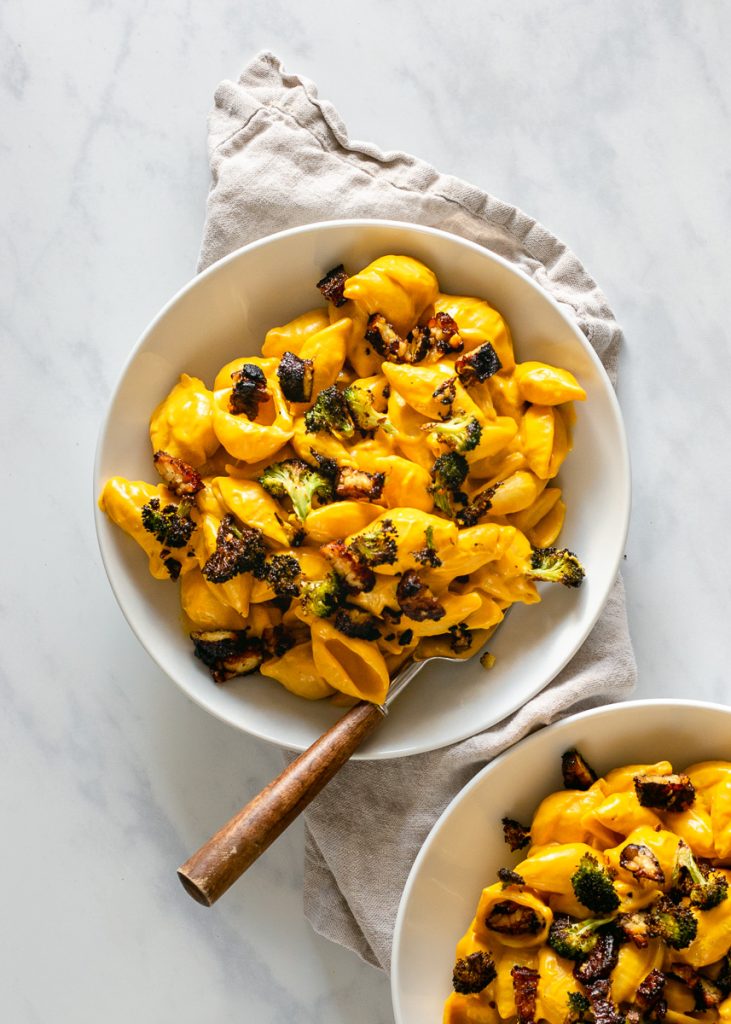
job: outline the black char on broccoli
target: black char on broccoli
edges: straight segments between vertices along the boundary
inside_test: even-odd
[[[387,433],[392,433],[393,429],[386,415],[375,409],[373,394],[369,388],[361,387],[351,384],[342,393],[354,424],[364,434],[371,433],[380,428]]]
[[[476,525],[482,517],[488,513],[492,507],[492,499],[502,482],[498,482],[477,492],[464,508],[458,510],[455,517],[460,529]]]
[[[578,750],[573,748],[564,752],[562,756],[562,772],[564,788],[586,791],[597,781],[597,774]]]
[[[443,564],[437,553],[433,537],[433,527],[430,525],[425,528],[425,544],[423,548],[414,551],[412,557],[420,564],[426,567],[437,568]]]
[[[482,428],[478,420],[470,414],[458,414],[444,421],[430,422],[421,425],[420,429],[434,437],[441,444],[450,450],[462,453],[474,450],[479,444],[482,434]]]
[[[317,282],[317,287],[325,299],[336,307],[340,307],[347,301],[343,293],[348,276],[342,263],[327,272],[321,280]]]
[[[326,618],[334,614],[346,598],[347,590],[341,577],[335,572],[330,572],[325,580],[309,581],[303,582],[300,587],[300,600],[305,611],[319,618]]]
[[[450,648],[456,655],[461,655],[472,647],[473,639],[472,631],[467,627],[465,623],[459,623],[448,628],[448,632],[450,636]]]
[[[612,918],[578,920],[566,915],[556,915],[551,925],[547,941],[549,946],[560,956],[570,960],[581,961],[588,957],[594,949],[599,939],[598,930],[610,922]]]
[[[179,549],[187,545],[196,527],[194,522],[189,517],[190,503],[184,500],[179,505],[169,504],[161,507],[160,498],[154,497],[141,508],[141,519],[144,529],[155,537],[158,542],[166,548]]]
[[[536,548],[532,550],[531,563],[526,575],[536,581],[559,583],[571,588],[578,588],[582,583],[586,572],[575,554],[566,549],[548,548]]]
[[[661,938],[665,944],[675,949],[683,949],[688,947],[696,937],[698,922],[696,916],[690,908],[674,903],[668,896],[662,896],[651,907],[647,915],[648,932],[651,937]]]
[[[673,892],[688,896],[691,905],[702,910],[712,909],[728,898],[728,882],[725,876],[705,863],[697,861],[687,843],[680,839],[677,849],[672,881]]]
[[[378,620],[372,615],[364,610],[354,606],[340,607],[335,614],[333,624],[338,631],[351,638],[373,641],[378,639],[381,634],[378,624]]]
[[[266,563],[264,578],[274,590],[278,597],[296,597],[300,594],[299,578],[301,570],[298,560],[294,556],[287,554],[274,554]]]
[[[579,862],[577,869],[571,878],[571,883],[577,900],[591,911],[598,914],[609,914],[616,910],[619,906],[620,901],[613,884],[612,879],[607,869],[600,864],[596,857],[589,853],[585,853]]]
[[[502,368],[502,364],[493,346],[489,341],[468,353],[462,355],[456,360],[455,368],[461,383],[465,386],[483,382],[495,374]]]
[[[374,523],[354,536],[349,546],[366,565],[373,567],[384,564],[393,564],[398,558],[398,533],[391,519],[387,518],[381,518]]]
[[[438,456],[434,463],[431,471],[432,481],[429,490],[433,498],[435,506],[448,517],[453,518],[457,515],[456,504],[464,505],[467,501],[467,496],[462,492],[461,487],[468,474],[468,464],[463,455],[451,451]]]
[[[154,465],[167,488],[179,498],[192,497],[200,491],[204,486],[201,476],[192,466],[180,459],[175,457],[164,451],[160,450],[153,454]]]
[[[306,403],[311,400],[314,380],[314,365],[312,359],[303,359],[289,351],[284,351],[277,369],[277,374],[282,393],[288,401],[296,403]]]
[[[456,377],[448,377],[435,389],[432,396],[438,405],[443,406],[439,411],[440,417],[445,420],[449,418],[452,414],[452,407],[456,397]]]
[[[502,817],[502,823],[504,839],[512,852],[523,849],[529,845],[531,840],[530,829],[516,820],[509,817]]]
[[[355,500],[376,501],[381,497],[385,481],[385,476],[384,472],[371,473],[351,467],[341,467],[338,472],[335,485],[335,496],[341,500]]]
[[[513,870],[505,868],[499,868],[497,874],[499,879],[503,885],[504,888],[511,885],[520,886],[525,885],[525,879],[519,874]]]
[[[651,774],[639,774],[634,777],[634,786],[637,797],[641,806],[671,812],[683,812],[691,807],[695,799],[695,789],[689,777],[683,774],[655,775]]]
[[[351,439],[356,431],[349,409],[342,392],[334,384],[320,392],[314,405],[305,415],[305,427],[307,433],[328,433],[338,439]]]
[[[535,1021],[537,997],[540,975],[538,971],[528,967],[515,964],[511,970],[517,1018],[517,1024],[531,1024]]]
[[[217,630],[211,631],[194,632],[190,634],[194,644],[195,655],[208,667],[215,682],[221,683],[237,676],[245,675],[255,671],[264,659],[265,648],[261,639],[247,636],[247,630],[232,631]]]
[[[216,537],[216,548],[204,565],[202,571],[206,579],[212,583],[223,583],[244,572],[250,572],[258,578],[264,578],[266,550],[262,533],[258,529],[241,525],[237,526],[231,515],[226,515],[222,520]]]
[[[258,414],[260,405],[271,400],[271,394],[267,386],[266,378],[261,368],[252,363],[245,363],[242,367],[231,374],[233,386],[229,401],[229,411],[234,415],[244,415],[251,421],[255,420]]]
[[[407,570],[402,575],[397,588],[396,595],[399,606],[405,615],[412,620],[420,622],[429,620],[437,621],[444,617],[446,611],[444,607],[437,599],[428,586],[415,570]]]
[[[312,509],[315,497],[323,504],[333,500],[333,487],[330,479],[300,459],[293,458],[270,464],[259,478],[259,483],[272,497],[279,498],[288,497],[300,522],[304,522]]]
[[[475,994],[483,991],[496,977],[497,973],[493,957],[489,952],[480,950],[456,961],[453,971],[452,983],[454,991],[461,994]]]

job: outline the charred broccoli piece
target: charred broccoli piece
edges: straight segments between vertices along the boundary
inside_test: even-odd
[[[517,1018],[517,1024],[532,1024],[535,1020],[537,996],[540,975],[538,971],[531,968],[515,964],[511,970]]]
[[[200,491],[204,486],[201,476],[192,466],[180,459],[175,457],[164,451],[160,450],[154,453],[153,460],[156,468],[167,488],[179,498],[192,497]]]
[[[351,467],[341,467],[338,472],[335,485],[335,494],[338,499],[344,499],[372,501],[378,500],[381,496],[385,482],[385,476],[384,472],[371,473]]]
[[[398,558],[398,533],[391,519],[386,518],[378,520],[373,524],[354,536],[349,547],[367,566],[372,567],[384,564],[393,564]]]
[[[322,279],[318,282],[316,286],[327,301],[337,307],[341,306],[347,301],[343,293],[348,276],[342,263],[327,272]]]
[[[369,389],[351,384],[342,393],[354,424],[362,433],[369,433],[381,428],[387,433],[393,433],[393,428],[385,414],[375,410],[373,395]]]
[[[374,616],[362,609],[352,606],[340,607],[335,615],[333,623],[336,629],[348,637],[372,641],[377,639],[382,635],[378,625],[378,621]]]
[[[445,445],[448,449],[462,453],[474,450],[479,444],[482,434],[482,428],[476,417],[466,414],[459,414],[445,421],[437,422],[429,422],[421,426],[422,430],[429,433],[438,442]]]
[[[442,561],[438,556],[434,542],[433,535],[433,527],[430,525],[425,528],[425,546],[413,552],[413,558],[422,565],[431,568],[437,568],[442,565]]]
[[[464,456],[454,450],[438,456],[433,465],[431,472],[433,483],[429,486],[429,491],[432,495],[435,505],[439,510],[450,518],[454,518],[457,514],[455,503],[464,505],[467,501],[467,496],[462,492],[461,487],[468,474],[468,463]]]
[[[578,991],[573,991],[568,993],[567,997],[568,1013],[564,1024],[582,1024],[586,1021],[591,1010],[591,1005],[589,999],[582,993]]]
[[[571,588],[578,588],[582,584],[585,574],[584,569],[576,555],[566,549],[548,548],[535,548],[532,553],[530,566],[526,573],[532,580],[559,583]]]
[[[562,768],[563,784],[566,789],[588,790],[597,779],[597,774],[578,750],[569,748],[562,756]]]
[[[444,408],[439,410],[440,417],[445,420],[451,417],[453,413],[452,409],[456,396],[456,377],[448,377],[435,389],[432,396],[435,401]]]
[[[663,896],[654,903],[647,914],[648,933],[652,937],[659,937],[670,947],[676,949],[683,949],[688,947],[696,937],[698,923],[696,917],[690,908],[680,905],[676,905],[670,898]]]
[[[544,927],[544,921],[532,908],[509,899],[505,899],[494,904],[489,914],[485,919],[485,927],[500,934],[513,935],[536,934]]]
[[[359,554],[341,540],[335,540],[319,548],[320,552],[330,563],[335,571],[349,590],[356,592],[370,592],[375,585],[375,574],[365,563]]]
[[[571,882],[575,895],[579,902],[593,912],[599,914],[610,914],[619,907],[620,900],[615,890],[609,873],[606,868],[600,865],[596,857],[589,853],[585,853],[579,862],[578,868],[571,878]]]
[[[647,845],[631,843],[625,846],[622,850],[620,856],[620,866],[631,873],[638,879],[644,878],[663,885],[665,881],[665,875],[654,852]]]
[[[334,384],[320,392],[314,405],[305,415],[305,424],[306,432],[310,433],[327,432],[338,439],[346,439],[354,437],[355,428],[348,406],[342,393]]]
[[[215,682],[222,683],[236,676],[249,674],[257,669],[263,660],[265,653],[264,645],[261,639],[248,637],[247,630],[231,631],[218,630],[214,631],[191,632],[190,636],[193,641],[195,655],[208,667]]]
[[[446,613],[444,606],[440,603],[427,585],[415,570],[407,570],[402,575],[397,588],[396,595],[399,606],[407,617],[418,622],[430,620],[439,621]]]
[[[185,547],[189,542],[196,525],[189,517],[191,504],[184,500],[179,505],[169,504],[161,507],[160,498],[154,497],[141,508],[141,521],[145,530],[153,534],[157,541],[166,548],[179,549]]]
[[[465,387],[473,384],[483,382],[499,371],[503,366],[493,346],[489,341],[485,343],[468,353],[462,355],[457,359],[455,367],[460,380]]]
[[[701,910],[708,910],[717,906],[728,897],[728,881],[720,871],[713,870],[706,865],[697,862],[689,846],[681,839],[676,851],[673,875],[673,889],[689,897],[691,905]]]
[[[497,874],[504,888],[513,885],[521,886],[525,884],[525,879],[519,874],[513,870],[503,868],[499,868]]]
[[[323,580],[302,582],[300,589],[300,596],[303,607],[306,611],[320,618],[325,618],[333,614],[345,600],[346,590],[341,578],[336,572],[332,572]]]
[[[259,478],[259,483],[270,495],[276,498],[288,497],[299,520],[303,523],[311,511],[316,496],[322,504],[333,500],[333,489],[331,481],[325,476],[300,459],[292,458],[269,465]]]
[[[450,634],[450,648],[456,654],[461,654],[470,649],[472,645],[473,639],[472,633],[465,623],[460,623],[449,627],[448,633]]]
[[[695,788],[687,775],[681,774],[658,775],[646,774],[639,774],[634,777],[634,785],[637,798],[642,806],[670,812],[683,812],[691,807],[695,799]]]
[[[263,578],[265,571],[266,549],[262,532],[255,528],[236,525],[231,515],[226,515],[221,522],[216,539],[216,548],[204,565],[202,571],[206,579],[212,583],[223,583],[244,572],[250,572],[258,578]]]
[[[608,917],[597,919],[577,920],[567,915],[556,915],[550,929],[547,941],[549,946],[560,956],[572,960],[582,960],[588,957],[597,944],[599,937],[597,931],[612,920]]]
[[[298,561],[294,556],[286,554],[275,554],[266,562],[265,579],[279,597],[295,597],[299,595],[300,589],[298,578],[301,574],[301,568]]]
[[[282,393],[287,401],[305,403],[310,401],[312,394],[314,378],[314,362],[309,359],[303,359],[289,351],[284,351],[277,369],[277,374]]]
[[[482,517],[488,513],[492,506],[492,499],[502,482],[498,482],[488,487],[484,488],[475,494],[473,498],[464,508],[457,511],[456,516],[457,523],[461,528],[470,527],[476,525]]]
[[[502,817],[502,824],[504,836],[504,841],[508,844],[511,851],[514,852],[522,849],[529,845],[531,840],[530,831],[528,827],[524,826],[516,820],[509,817]]]
[[[255,420],[258,414],[259,406],[271,399],[271,394],[267,386],[266,378],[261,368],[252,363],[245,363],[242,367],[231,374],[233,385],[232,391],[229,401],[229,410],[232,415],[245,415],[251,421]]]
[[[453,971],[453,987],[455,992],[462,994],[475,994],[483,991],[496,977],[497,973],[493,957],[488,951],[478,951],[456,961]]]

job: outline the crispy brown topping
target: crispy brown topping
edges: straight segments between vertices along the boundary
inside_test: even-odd
[[[251,421],[255,420],[259,411],[259,406],[271,399],[265,376],[261,368],[251,363],[245,363],[240,369],[233,372],[231,376],[233,387],[229,402],[229,410],[232,415],[244,415]]]
[[[525,879],[518,873],[512,870],[504,868],[500,868],[497,873],[499,879],[505,888],[509,885],[516,885],[520,886],[525,885]]]
[[[333,622],[336,629],[348,637],[374,641],[381,635],[377,620],[374,616],[360,608],[349,606],[338,609]]]
[[[283,395],[288,401],[305,403],[311,401],[314,378],[314,362],[309,359],[303,359],[289,351],[285,351],[282,356],[277,371],[278,378]]]
[[[455,992],[462,994],[475,994],[484,990],[490,982],[494,980],[497,974],[495,964],[492,955],[485,951],[478,951],[456,961],[453,972],[453,987]]]
[[[199,492],[204,486],[201,476],[192,466],[180,459],[175,457],[161,450],[154,453],[153,458],[156,469],[169,490],[179,497],[191,497]]]
[[[540,976],[538,971],[524,966],[514,965],[511,971],[518,1024],[532,1024],[535,1020],[537,995]]]
[[[608,978],[617,963],[619,950],[614,936],[610,934],[599,934],[594,946],[586,959],[575,966],[574,977],[584,985],[589,985],[602,978]]]
[[[616,923],[627,939],[633,942],[636,947],[641,948],[646,948],[650,937],[649,923],[645,914],[638,912],[621,914],[616,920]]]
[[[531,838],[529,828],[523,825],[516,820],[509,817],[502,817],[502,824],[505,842],[508,844],[511,851],[521,850],[530,844]]]
[[[634,777],[635,790],[640,804],[645,807],[672,812],[682,812],[688,809],[693,803],[695,799],[695,788],[687,775],[682,774],[660,775],[641,774]]]
[[[666,979],[665,975],[658,969],[653,969],[638,986],[635,997],[635,1001],[638,1007],[646,1013],[654,1010],[663,998]]]
[[[432,397],[436,400],[439,405],[443,406],[439,413],[440,417],[445,420],[450,418],[452,414],[452,406],[456,397],[456,377],[448,377],[434,390]]]
[[[503,368],[501,362],[490,342],[487,342],[470,352],[461,356],[456,362],[455,367],[461,382],[466,386],[483,382]]]
[[[396,595],[399,606],[408,617],[419,622],[428,620],[437,621],[444,617],[446,611],[444,607],[436,598],[426,583],[424,583],[417,572],[413,570],[408,570],[403,573],[398,585]]]
[[[373,474],[351,467],[341,467],[338,472],[335,487],[336,496],[340,499],[365,500],[378,500],[381,496],[385,480],[385,474],[381,472]]]
[[[597,779],[597,774],[577,749],[569,749],[562,756],[562,771],[564,787],[568,789],[588,790]]]
[[[226,515],[221,522],[217,535],[216,548],[204,565],[202,571],[208,581],[214,583],[223,583],[248,570],[260,578],[265,571],[265,562],[266,550],[262,534],[258,529],[242,525],[237,526],[232,515]]]
[[[665,880],[664,873],[653,851],[644,844],[629,844],[622,849],[620,856],[620,866],[634,875],[637,879],[644,878],[662,884]]]
[[[536,934],[541,931],[544,923],[532,908],[518,903],[510,899],[506,899],[495,904],[485,920],[486,927],[499,933],[513,935]]]
[[[264,644],[260,638],[247,638],[247,630],[235,631],[210,631],[194,632],[190,634],[194,644],[195,654],[210,670],[214,681],[221,683],[237,676],[249,674],[257,669],[263,660],[265,653]]]
[[[331,564],[336,573],[342,578],[349,589],[355,592],[368,592],[372,590],[375,584],[375,573],[360,559],[356,553],[341,540],[335,540],[321,547],[320,552]]]
[[[337,307],[342,306],[346,301],[343,292],[348,276],[342,263],[327,272],[323,278],[317,283],[317,287],[325,299]]]

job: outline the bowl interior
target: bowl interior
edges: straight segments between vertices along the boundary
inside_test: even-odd
[[[240,250],[193,281],[161,313],[141,339],[122,374],[100,437],[95,474],[96,494],[109,476],[117,474],[133,479],[154,479],[147,429],[150,413],[184,371],[201,377],[209,386],[221,365],[238,356],[258,353],[267,330],[320,303],[314,283],[335,263],[357,269],[383,253],[404,253],[422,260],[436,271],[443,291],[483,296],[503,314],[512,329],[518,359],[539,359],[571,369],[586,389],[589,401],[578,405],[573,450],[559,478],[569,508],[561,542],[579,553],[588,570],[586,583],[578,593],[549,587],[540,606],[516,606],[489,645],[498,661],[487,674],[477,660],[454,667],[438,663],[425,669],[393,706],[388,719],[357,756],[371,758],[399,756],[448,745],[503,718],[545,685],[576,651],[598,616],[614,581],[625,540],[629,507],[629,470],[624,433],[616,398],[600,362],[581,333],[547,294],[520,272],[477,245],[432,229],[386,222],[332,222],[286,232]],[[325,702],[310,703],[293,696],[273,682],[255,674],[217,687],[192,654],[181,628],[177,588],[152,579],[136,545],[97,511],[97,527],[103,559],[115,594],[132,629],[161,668],[204,708],[243,730],[291,749],[304,749],[342,713]]]
[[[640,701],[606,707],[575,716],[532,735],[490,764],[455,797],[428,837],[412,869],[401,902],[394,937],[392,971],[392,990],[396,1024],[424,1024],[441,1021],[444,1000],[450,991],[455,945],[470,923],[482,888],[495,880],[497,868],[516,864],[522,855],[509,853],[502,839],[501,818],[505,815],[529,822],[541,798],[562,787],[560,754],[576,745],[600,774],[620,765],[669,759],[678,770],[698,761],[716,758],[731,760],[731,708],[687,701]]]

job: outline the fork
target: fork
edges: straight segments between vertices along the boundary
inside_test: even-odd
[[[437,661],[465,661],[459,657],[438,656],[408,663],[392,681],[384,703],[379,705],[364,701],[358,702],[290,764],[179,868],[177,873],[184,888],[193,899],[205,906],[214,904],[302,812],[386,717],[391,704],[427,663]]]

